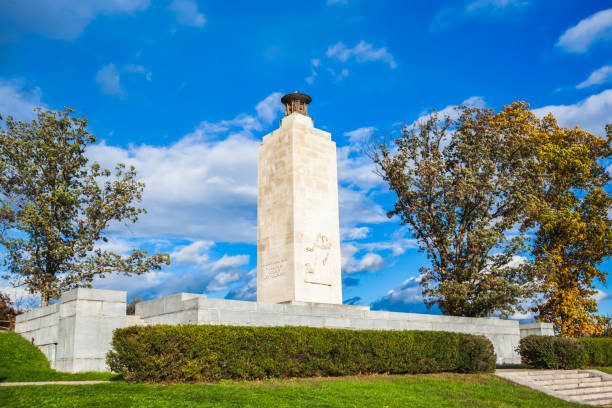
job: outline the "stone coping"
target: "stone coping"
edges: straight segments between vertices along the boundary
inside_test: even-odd
[[[166,297],[136,304],[136,315],[146,319],[150,317],[190,310],[221,309],[242,312],[261,312],[296,315],[335,316],[351,317],[365,319],[404,320],[443,323],[466,324],[475,324],[489,326],[506,327],[514,330],[518,329],[519,322],[515,320],[504,320],[497,317],[481,318],[451,316],[383,311],[372,311],[367,307],[356,307],[351,305],[315,304],[286,304],[264,303],[223,299],[209,298],[204,295],[180,293]]]

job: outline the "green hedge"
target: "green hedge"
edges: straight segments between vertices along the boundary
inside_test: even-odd
[[[587,357],[587,365],[592,366],[612,366],[612,338],[581,338],[577,340],[582,345]]]
[[[571,369],[582,368],[587,364],[588,356],[582,343],[572,338],[549,336],[530,335],[522,339],[518,348],[523,364],[536,368],[559,369]]]
[[[221,379],[252,379],[346,375],[380,373],[481,372],[494,371],[496,358],[492,344],[486,337],[459,333],[424,331],[399,331],[353,330],[300,327],[253,327],[206,325],[159,325],[118,329],[113,334],[112,349],[107,356],[108,367],[128,381],[173,382],[217,381]]]

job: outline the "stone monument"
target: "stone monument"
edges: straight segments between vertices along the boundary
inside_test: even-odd
[[[258,175],[257,283],[257,301],[265,303],[309,303],[342,304],[342,296],[336,148],[330,133],[314,128],[312,118],[308,116],[308,108],[311,98],[303,93],[295,92],[283,96],[281,101],[285,106],[285,116],[280,122],[280,127],[263,138],[263,142],[259,148]]]
[[[312,99],[307,95],[296,92],[284,96],[281,100],[285,105],[285,117],[281,120],[280,128],[265,136],[259,149],[257,302],[209,298],[203,294],[181,293],[136,304],[135,316],[126,316],[126,292],[78,288],[62,294],[60,302],[17,315],[15,331],[40,348],[55,369],[70,372],[109,370],[105,363],[114,329],[133,325],[178,324],[235,325],[244,326],[302,326],[360,330],[439,330],[486,335],[494,345],[498,364],[520,364],[520,357],[516,351],[520,338],[530,334],[553,335],[552,325],[547,323],[531,323],[520,326],[518,321],[495,318],[474,318],[368,310],[368,306],[342,305],[342,299],[336,149],[329,133],[315,128],[306,108]]]

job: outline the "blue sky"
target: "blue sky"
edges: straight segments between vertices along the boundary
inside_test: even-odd
[[[336,0],[300,2],[274,1],[221,2],[186,0],[6,0],[0,3],[0,112],[29,120],[33,106],[56,108],[69,106],[89,119],[89,128],[100,140],[87,154],[109,168],[119,161],[135,165],[147,187],[142,205],[150,211],[135,226],[114,225],[108,247],[123,253],[135,247],[172,253],[172,267],[140,277],[114,276],[95,282],[95,287],[128,290],[128,297],[141,296],[147,299],[183,291],[239,299],[255,299],[257,150],[261,137],[277,127],[281,116],[280,95],[299,89],[313,97],[309,110],[316,126],[331,132],[338,148],[344,289],[344,301],[391,310],[425,312],[417,280],[419,267],[428,264],[407,229],[385,216],[394,199],[361,152],[360,142],[373,134],[391,133],[435,108],[443,110],[462,103],[496,108],[520,99],[529,102],[538,116],[552,111],[563,126],[579,125],[600,135],[606,122],[612,122],[612,7],[609,1],[466,0],[443,2]],[[600,285],[600,311],[612,315],[608,289]]]

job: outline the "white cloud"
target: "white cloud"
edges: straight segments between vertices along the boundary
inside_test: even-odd
[[[255,108],[259,117],[268,124],[272,123],[278,116],[278,114],[284,110],[282,103],[280,101],[282,94],[279,92],[274,92],[267,97],[263,100],[258,103]]]
[[[308,84],[312,84],[318,73],[317,69],[321,66],[321,62],[319,58],[315,58],[311,60],[311,75],[305,78],[305,80]]]
[[[117,290],[128,291],[128,298],[134,297],[134,296],[150,290],[162,284],[172,276],[172,273],[168,271],[152,271],[144,274],[128,276],[123,274],[116,273],[107,275],[103,278],[96,277],[92,283],[92,287],[96,289]]]
[[[96,78],[96,82],[99,84],[101,92],[105,94],[122,96],[124,95],[124,91],[120,83],[120,74],[118,70],[114,64],[110,63],[102,67],[97,73]]]
[[[550,105],[532,110],[537,116],[542,117],[549,113],[553,114],[561,126],[566,126],[572,128],[577,125],[584,129],[597,135],[602,135],[606,124],[612,122],[612,89],[608,89],[598,94],[592,95],[574,104],[568,105]]]
[[[0,112],[3,116],[10,115],[19,120],[30,120],[35,116],[34,107],[47,107],[41,102],[42,93],[39,87],[28,87],[25,80],[6,80],[0,78]]]
[[[367,127],[363,127],[350,131],[344,132],[343,134],[349,137],[350,144],[362,144],[365,142],[367,142],[377,129],[374,127],[371,126]]]
[[[256,301],[257,278],[256,269],[252,269],[247,275],[248,280],[247,283],[229,290],[225,297],[227,299],[241,300],[248,301]]]
[[[421,282],[423,276],[413,276],[406,280],[400,285],[387,292],[387,294],[373,302],[371,306],[372,310],[381,310],[402,312],[425,313],[431,313],[436,311],[436,309],[428,310],[423,301]]]
[[[369,227],[358,227],[354,228],[347,228],[341,230],[341,235],[343,240],[353,240],[362,239],[366,238],[371,230]]]
[[[237,268],[244,265],[248,264],[250,259],[249,255],[238,255],[230,256],[226,254],[223,257],[214,262],[211,270],[216,271],[231,268]]]
[[[457,21],[478,17],[497,18],[501,18],[509,11],[516,11],[524,9],[531,4],[531,0],[471,0],[464,3],[455,5],[445,6],[435,15],[429,29],[431,31],[438,31],[447,28]]]
[[[169,4],[168,9],[174,13],[178,22],[183,25],[195,27],[203,27],[207,20],[204,15],[198,11],[198,4],[193,0],[174,0]]]
[[[361,272],[375,272],[383,268],[386,263],[384,258],[378,254],[371,252],[366,253],[358,260],[355,255],[360,251],[354,244],[343,244],[341,250],[341,258],[342,272],[346,274],[351,274]]]
[[[336,82],[340,81],[349,76],[349,69],[344,68],[338,72],[332,68],[327,68],[328,71],[332,76]]]
[[[209,241],[199,240],[191,243],[189,245],[177,247],[171,254],[171,261],[180,264],[188,264],[203,265],[209,261],[209,257],[208,252],[215,242]]]
[[[135,166],[140,179],[146,184],[142,205],[149,212],[140,217],[139,222],[131,226],[132,233],[140,237],[172,237],[194,241],[202,240],[220,242],[254,242],[256,238],[257,168],[257,153],[260,140],[252,135],[251,130],[259,130],[279,112],[267,107],[271,105],[269,96],[264,104],[256,104],[260,107],[258,116],[242,114],[233,119],[213,123],[204,121],[192,132],[170,146],[130,145],[123,147],[110,146],[102,142],[90,147],[87,152],[90,159],[98,162],[104,167],[112,169],[117,162]],[[120,235],[126,230],[120,225],[115,225],[113,230]]]
[[[612,65],[606,65],[592,72],[586,80],[576,86],[577,89],[581,89],[586,88],[591,86],[603,84],[612,80]]]
[[[584,53],[593,45],[598,42],[601,42],[612,39],[612,8],[608,9],[602,10],[582,20],[576,25],[568,29],[559,39],[556,46],[561,48],[568,52],[575,53]]]
[[[598,303],[602,302],[602,301],[610,299],[612,296],[611,294],[603,291],[599,289],[596,289],[596,292],[594,296],[593,297],[597,302]]]
[[[326,53],[327,57],[344,62],[353,58],[359,63],[377,61],[383,62],[389,65],[389,67],[393,69],[397,67],[397,64],[392,54],[384,47],[376,49],[372,44],[362,41],[352,48],[347,48],[343,42],[339,42],[332,46],[329,46]]]
[[[31,32],[44,35],[50,38],[71,41],[79,37],[86,26],[100,15],[108,15],[129,14],[147,9],[150,5],[150,0],[30,0],[26,1],[0,1],[0,14],[5,18],[5,22],[0,29],[0,36],[13,40],[20,34]]]

